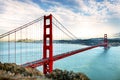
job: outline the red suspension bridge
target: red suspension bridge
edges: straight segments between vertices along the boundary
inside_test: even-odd
[[[42,56],[43,56],[42,59],[39,59],[40,57],[36,59],[32,60],[34,61],[26,60],[29,62],[24,62],[21,65],[25,67],[30,67],[35,68],[43,65],[43,73],[46,74],[52,72],[53,68],[53,62],[59,60],[73,55],[81,52],[95,48],[100,46],[104,46],[106,49],[108,45],[107,34],[104,34],[104,41],[101,43],[97,45],[84,48],[70,51],[68,51],[64,53],[55,55],[54,57],[53,52],[53,35],[56,35],[53,32],[53,25],[62,32],[66,35],[72,39],[79,39],[76,36],[60,23],[55,17],[50,14],[49,16],[43,16],[26,24],[15,29],[1,35],[0,36],[1,43],[0,52],[1,62],[4,62],[2,58],[2,57],[7,59],[8,61],[5,62],[10,62],[11,58],[15,57],[14,58],[14,63],[19,57],[19,61],[22,62],[22,58],[24,54],[21,52],[24,52],[26,53],[26,55],[30,55],[32,54],[28,54],[29,53],[29,49],[25,49],[28,50],[25,52],[24,47],[23,45],[26,43],[24,42],[31,42],[31,44],[25,46],[28,47],[33,43],[35,43],[35,41],[31,41],[29,38],[37,39],[39,38],[39,40],[36,40],[40,42],[40,43],[43,42],[43,47]],[[43,27],[43,34],[40,32],[35,31],[35,26],[30,26],[37,23],[43,20],[44,23],[40,23]],[[3,42],[7,42],[5,48],[9,48],[5,50],[5,52],[7,55],[7,57],[3,57],[4,55],[2,50],[4,49],[2,45]],[[20,55],[17,56],[17,50],[19,50]],[[30,32],[31,30],[28,29],[29,27],[32,28],[32,32],[31,34]],[[38,34],[42,34],[43,36],[43,38],[41,38],[39,37],[42,37]],[[58,24],[57,24],[52,20],[54,19]],[[11,54],[14,53],[14,56],[11,57]],[[38,56],[39,55],[33,55],[31,57]],[[40,29],[41,29],[40,25],[37,25],[39,28]],[[31,53],[35,53],[35,50],[31,50],[34,51]],[[11,44],[14,43],[14,46]],[[11,49],[14,47],[14,50]],[[36,28],[37,31],[38,29],[38,28]],[[24,57],[26,58],[29,56]],[[16,48],[19,47],[19,49]],[[61,27],[58,26],[60,25]],[[17,43],[20,42],[19,44]],[[41,40],[43,39],[43,41]],[[34,47],[36,47],[35,45]],[[63,28],[65,29],[62,29]],[[34,35],[35,34],[37,35]]]

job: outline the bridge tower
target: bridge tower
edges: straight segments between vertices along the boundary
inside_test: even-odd
[[[108,47],[108,43],[107,34],[104,34],[104,42],[105,46],[103,47],[107,48]]]
[[[52,15],[51,14],[48,16],[44,16],[44,24],[43,28],[44,26],[43,40],[43,59],[49,58],[49,61],[46,63],[44,63],[43,68],[43,72],[44,74],[51,73],[53,69],[53,46],[52,42],[53,44],[52,39]]]

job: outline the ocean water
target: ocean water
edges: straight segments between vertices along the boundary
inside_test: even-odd
[[[111,47],[108,49],[107,50],[102,47],[98,47],[87,51],[82,52],[66,58],[59,60],[54,62],[54,69],[57,68],[64,70],[79,72],[81,72],[85,74],[92,80],[120,80],[120,47]],[[43,48],[41,47],[44,46],[40,43],[16,43],[16,50],[15,47],[15,43],[13,42],[9,43],[5,42],[4,43],[0,43],[0,61],[3,62],[16,62],[18,64],[22,64],[28,62],[29,62],[43,58],[42,57],[42,52]],[[55,55],[66,52],[82,48],[86,47],[88,47],[83,45],[77,44],[54,44],[54,55]],[[40,70],[42,70],[42,68],[40,67],[37,68]]]

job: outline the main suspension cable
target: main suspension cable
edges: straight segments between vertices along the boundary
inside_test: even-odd
[[[75,39],[72,37],[67,33],[63,30],[57,25],[53,22],[53,26],[54,25],[66,35],[72,39],[73,40]]]
[[[43,18],[43,16],[30,22],[19,27],[10,31],[5,33],[1,35],[0,34],[0,39],[11,34],[16,32],[29,26],[42,20]]]
[[[72,33],[61,23],[53,16],[53,17],[64,29],[71,35],[76,39],[79,39]]]

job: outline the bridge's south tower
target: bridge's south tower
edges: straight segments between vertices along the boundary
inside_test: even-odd
[[[43,68],[43,72],[44,74],[51,73],[53,69],[53,50],[52,37],[52,15],[51,14],[48,16],[44,16],[44,27],[43,25],[44,29],[43,40],[43,59],[49,58],[49,61],[46,63],[44,63]]]

